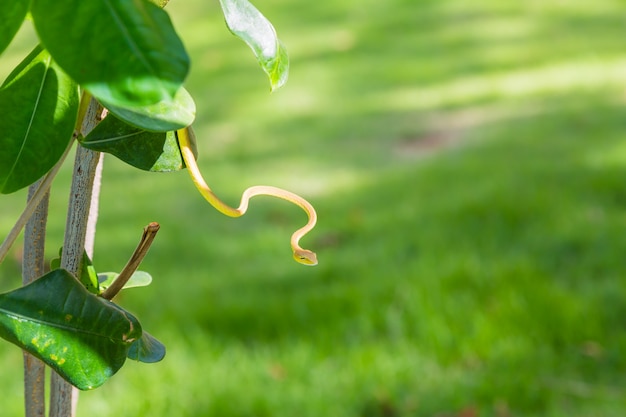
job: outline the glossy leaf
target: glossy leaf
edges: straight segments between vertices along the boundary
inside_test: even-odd
[[[172,98],[182,85],[189,68],[189,58],[166,12],[148,0],[32,0],[31,10],[36,30],[41,40],[59,65],[83,87],[90,91],[95,97],[112,105],[136,107],[153,104]]]
[[[141,326],[135,317],[114,304],[90,293],[73,277],[66,270],[58,269],[47,274],[30,284],[13,291],[0,295],[0,336],[39,358],[54,369],[66,380],[80,389],[91,389],[101,385],[122,367],[128,354],[131,344],[140,338],[142,334]]]
[[[288,56],[284,47],[277,37],[274,27],[248,0],[220,0],[226,23],[230,31],[249,45],[253,51],[259,63],[269,78],[272,91],[282,86],[287,81],[289,65]]]
[[[124,286],[123,289],[138,287],[142,287],[150,285],[152,281],[152,276],[148,272],[142,271],[135,271],[131,276]],[[98,273],[99,285],[102,292],[107,289],[120,274],[113,272],[105,272],[103,273]]]
[[[81,139],[81,145],[92,150],[113,154],[121,160],[135,167],[149,171],[162,172],[177,171],[185,167],[174,132],[150,132],[131,126],[112,115],[109,115],[85,137]]]
[[[112,113],[122,120],[132,125],[149,131],[164,132],[180,129],[189,125],[194,121],[196,109],[193,99],[189,93],[183,88],[180,88],[173,99],[164,100],[152,105],[137,107],[121,107],[101,101],[104,106]]]
[[[72,136],[77,116],[79,99],[78,87],[52,60],[47,51],[37,46],[14,70],[0,88],[0,132],[2,132],[2,146],[0,146],[0,193],[10,193],[32,184],[54,166],[66,148]]]
[[[30,0],[4,0],[0,2],[0,53],[6,49],[19,29],[27,14],[30,2]]]
[[[128,358],[131,359],[146,363],[154,363],[163,359],[167,350],[164,345],[150,334],[144,331],[141,338],[133,342],[128,353]]]

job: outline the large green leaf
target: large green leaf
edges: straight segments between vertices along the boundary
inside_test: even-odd
[[[8,46],[24,20],[29,8],[30,0],[3,0],[0,4],[0,54]]]
[[[288,56],[284,47],[277,37],[274,27],[248,0],[220,0],[226,23],[230,31],[249,45],[253,51],[259,63],[269,78],[272,91],[282,86],[287,81],[289,65]]]
[[[108,110],[119,118],[132,125],[150,131],[163,132],[177,130],[190,125],[194,121],[196,109],[195,104],[192,97],[184,88],[180,88],[174,98],[161,101],[155,104],[141,107],[119,107],[101,100],[101,102]]]
[[[92,93],[95,97],[112,105],[136,107],[152,104],[172,98],[182,85],[189,68],[189,59],[182,43],[175,31],[167,13],[152,2],[145,0],[32,0],[31,12],[36,29],[42,42],[62,68],[80,84]]]
[[[78,86],[52,60],[48,52],[38,46],[15,69],[0,88],[0,193],[9,193],[30,185],[47,172],[60,158],[72,136],[77,116],[79,99]]]
[[[59,269],[47,274],[25,287],[0,295],[0,336],[13,343],[37,357],[53,368],[66,380],[80,389],[90,389],[100,386],[123,366],[131,345],[142,337],[142,329],[136,318],[116,305],[92,294],[65,270]]]
[[[162,172],[176,171],[184,168],[184,162],[180,153],[174,132],[149,132],[129,125],[110,114],[85,137],[81,139],[81,145],[92,150],[109,153],[114,155],[123,161],[138,168],[149,171]]]

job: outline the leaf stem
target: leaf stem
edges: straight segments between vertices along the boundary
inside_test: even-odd
[[[160,227],[159,223],[152,222],[144,228],[142,236],[138,245],[126,265],[115,280],[113,282],[101,295],[104,298],[108,300],[112,300],[128,281],[132,275],[137,269],[148,251]]]

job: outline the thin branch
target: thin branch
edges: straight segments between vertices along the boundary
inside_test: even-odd
[[[118,276],[108,288],[102,293],[102,297],[108,300],[112,300],[128,281],[132,275],[137,269],[148,251],[155,238],[160,226],[157,222],[152,222],[144,228],[142,236],[138,245],[128,262]]]
[[[99,152],[95,152],[78,145],[76,154],[69,201],[64,243],[62,253],[61,266],[72,274],[77,276],[82,266],[83,253],[85,249],[85,240],[96,168],[99,160]],[[78,391],[55,372],[51,374],[50,395],[50,417],[71,417],[75,415],[76,402]],[[84,135],[96,126],[100,119],[102,107],[95,99],[91,99],[82,122],[80,132]]]
[[[101,153],[97,164],[93,184],[90,208],[85,239],[85,251],[89,257],[93,259],[97,221],[99,212],[99,200],[100,196],[101,182],[104,158],[104,153]]]
[[[44,256],[46,227],[48,212],[49,194],[46,190],[34,212],[26,224],[24,235],[24,250],[22,266],[22,277],[23,285],[29,284],[44,274],[45,265]],[[43,362],[24,351],[24,389],[25,417],[45,417],[45,366]],[[29,187],[28,200],[30,201],[40,188],[43,178]]]

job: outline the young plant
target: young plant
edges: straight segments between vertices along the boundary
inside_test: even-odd
[[[136,270],[160,227],[155,222],[148,225],[126,267],[119,273],[98,274],[91,263],[90,206],[97,203],[97,183],[94,179],[101,152],[110,153],[134,167],[159,173],[187,168],[200,192],[218,210],[235,218],[245,213],[249,198],[259,194],[271,195],[299,205],[309,216],[308,224],[294,233],[291,243],[296,261],[310,266],[318,263],[315,254],[299,246],[299,239],[316,225],[315,209],[300,196],[271,186],[258,186],[245,190],[240,208],[229,207],[216,197],[202,178],[195,162],[196,152],[191,126],[196,114],[195,101],[183,85],[190,67],[189,57],[164,8],[168,0],[152,1],[91,0],[11,0],[0,3],[0,53],[5,49],[26,19],[32,19],[39,42],[0,86],[0,131],[0,193],[7,194],[30,186],[27,206],[0,248],[0,263],[25,224],[24,286],[0,296],[0,336],[44,362],[54,370],[51,384],[50,417],[73,416],[72,386],[84,390],[98,387],[123,366],[127,358],[148,362],[160,361],[165,355],[165,347],[145,330],[135,316],[111,301],[122,288],[150,284],[151,276]],[[270,22],[246,0],[219,0],[229,29],[250,46],[268,77],[273,91],[287,82],[288,57]],[[78,143],[63,247],[48,274],[42,275],[48,190],[59,168],[75,142]],[[43,368],[26,355],[26,416],[43,415]]]

